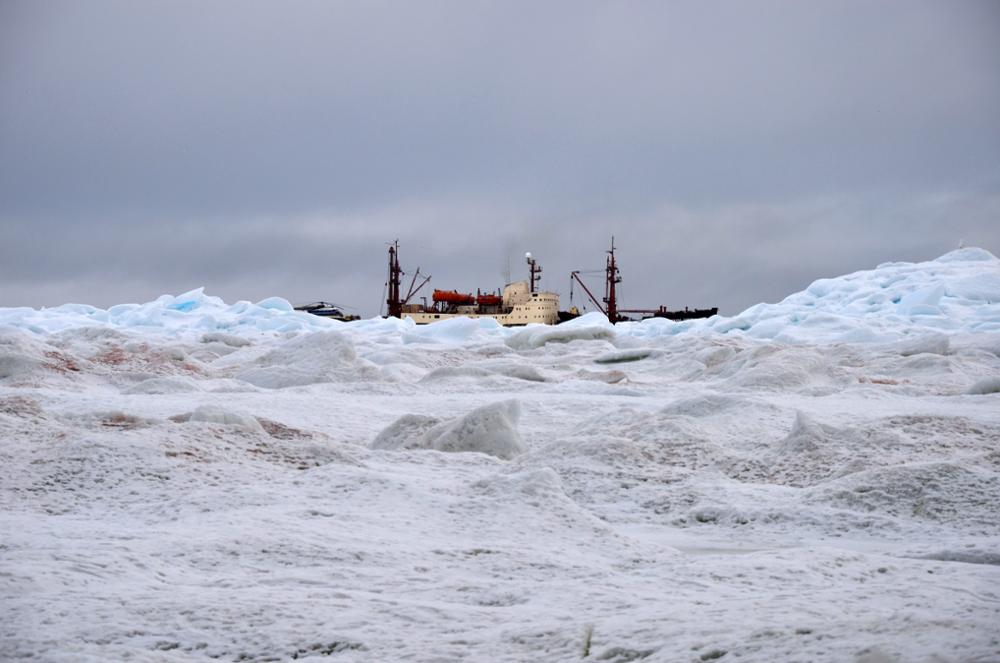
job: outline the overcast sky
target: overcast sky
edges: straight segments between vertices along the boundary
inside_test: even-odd
[[[891,261],[931,259],[965,242],[1000,254],[1000,1],[668,2],[336,2],[1,0],[0,5],[0,306],[140,302],[202,286],[229,301],[279,295],[297,303],[324,298],[374,316],[382,300],[387,242],[399,238],[404,268],[433,274],[432,287],[466,290],[501,286],[508,263],[513,278],[525,277],[524,251],[532,251],[545,269],[543,285],[568,297],[571,269],[600,269],[612,233],[617,241],[626,307],[718,306],[729,315],[759,301],[775,301],[815,280]]]

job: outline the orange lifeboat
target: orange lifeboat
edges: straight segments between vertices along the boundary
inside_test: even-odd
[[[500,295],[492,294],[481,294],[477,296],[477,303],[482,306],[499,306],[502,302],[502,298]]]
[[[435,289],[432,296],[434,302],[442,302],[453,305],[470,305],[474,303],[475,297],[470,293],[460,293],[456,291],[444,291]]]

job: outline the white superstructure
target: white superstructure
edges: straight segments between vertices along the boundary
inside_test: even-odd
[[[486,317],[496,319],[502,326],[519,326],[533,323],[556,324],[559,320],[559,298],[555,292],[531,292],[529,281],[521,281],[506,285],[503,291],[501,304],[496,306],[470,305],[462,305],[433,308],[416,305],[403,305],[402,318],[411,318],[418,324],[425,324],[458,317],[481,318]]]

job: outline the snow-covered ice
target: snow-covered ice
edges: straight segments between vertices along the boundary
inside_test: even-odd
[[[611,661],[1000,661],[1000,261],[983,249],[962,249],[925,263],[895,263],[815,283],[779,303],[757,305],[738,315],[679,323],[657,320],[613,326],[594,313],[558,327],[503,328],[488,320],[453,320],[424,327],[382,318],[342,324],[297,312],[279,298],[230,305],[199,290],[104,310],[76,304],[47,309],[0,309],[0,659],[184,661],[212,657],[224,660]]]

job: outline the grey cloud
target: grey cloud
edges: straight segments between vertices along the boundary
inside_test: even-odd
[[[569,269],[600,265],[607,238],[614,231],[622,245],[627,295],[639,305],[720,305],[731,312],[759,300],[779,298],[813,279],[888,260],[932,258],[964,238],[997,250],[996,198],[1000,191],[1000,10],[995,2],[522,3],[6,2],[0,12],[0,305],[84,299],[104,305],[202,285],[230,300],[280,294],[291,299],[339,298],[375,313],[385,241],[403,238],[407,258],[425,265],[447,287],[488,287],[499,279],[508,255],[517,271],[524,249],[540,254],[552,286],[567,291]]]

